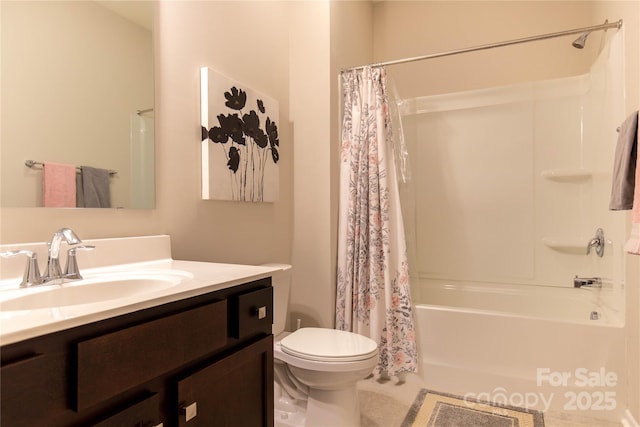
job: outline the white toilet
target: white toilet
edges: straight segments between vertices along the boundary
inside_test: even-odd
[[[288,305],[291,274],[291,265],[277,265],[283,269],[273,275],[272,282],[274,289],[274,318],[273,333],[275,337],[274,350],[274,374],[275,423],[276,427],[322,426],[327,427],[360,427],[360,414],[356,387],[356,383],[371,373],[378,360],[378,351],[376,342],[362,335],[344,331],[322,328],[301,328],[291,333],[284,331]]]

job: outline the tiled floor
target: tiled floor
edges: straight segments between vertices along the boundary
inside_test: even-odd
[[[399,427],[402,423],[407,412],[413,403],[419,390],[426,387],[421,379],[414,375],[410,375],[402,382],[391,380],[381,380],[372,377],[359,382],[358,387],[359,392],[362,423],[362,427]],[[609,422],[568,412],[553,412],[544,414],[545,427],[621,427],[620,423]]]

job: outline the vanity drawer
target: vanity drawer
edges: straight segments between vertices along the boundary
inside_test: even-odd
[[[75,348],[77,359],[77,381],[75,393],[76,410],[82,410],[190,362],[226,345],[227,315],[227,303],[223,300],[199,307],[76,343]]]
[[[161,412],[161,405],[159,397],[156,393],[130,405],[126,408],[117,413],[110,416],[106,419],[92,424],[93,427],[152,427],[163,426]]]
[[[273,321],[273,289],[270,285],[269,287],[229,297],[229,335],[233,338],[240,339],[257,334],[271,334],[271,329]]]
[[[66,410],[67,396],[67,359],[64,353],[45,354],[35,353],[3,365],[0,370],[0,397],[1,401],[0,410],[3,425],[15,427],[41,425],[40,420],[59,415]]]

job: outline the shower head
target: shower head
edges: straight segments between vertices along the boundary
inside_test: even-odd
[[[583,49],[586,43],[586,40],[590,33],[590,31],[586,31],[588,32],[585,32],[579,37],[574,41],[572,42],[572,46],[578,49]]]

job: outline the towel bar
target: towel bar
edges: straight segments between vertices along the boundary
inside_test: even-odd
[[[30,168],[35,168],[36,166],[43,167],[45,163],[32,160],[25,160],[25,165]],[[109,175],[115,175],[118,173],[117,170],[109,170]],[[76,168],[76,169],[79,173],[80,169],[81,168],[77,167]]]

